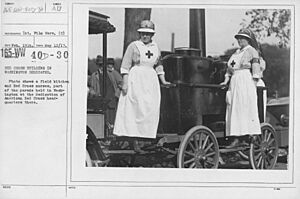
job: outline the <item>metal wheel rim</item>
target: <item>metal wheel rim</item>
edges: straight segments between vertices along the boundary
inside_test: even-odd
[[[271,125],[267,124],[261,126],[262,135],[257,135],[255,140],[251,142],[250,147],[250,163],[253,169],[273,169],[277,161],[278,155],[278,143],[276,135],[274,130]]]
[[[190,130],[186,135],[180,145],[178,156],[178,167],[181,168],[217,168],[219,161],[219,147],[216,139],[214,135],[208,128],[204,127],[198,127]]]

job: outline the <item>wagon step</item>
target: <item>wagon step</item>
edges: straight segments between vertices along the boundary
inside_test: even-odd
[[[106,152],[109,154],[129,154],[133,155],[136,154],[140,154],[138,153],[133,150],[110,150]],[[142,153],[143,155],[157,153],[154,151],[145,151],[145,153]]]

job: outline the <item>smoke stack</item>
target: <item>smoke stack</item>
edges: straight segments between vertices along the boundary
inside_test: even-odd
[[[174,45],[175,37],[175,33],[171,33],[171,52],[174,52]]]
[[[193,48],[200,49],[201,51],[201,56],[206,57],[206,46],[205,27],[205,9],[190,9],[190,47]]]

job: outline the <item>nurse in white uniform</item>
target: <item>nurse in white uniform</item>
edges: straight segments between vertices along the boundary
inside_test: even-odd
[[[161,94],[160,93],[160,89],[159,78],[162,84],[171,84],[165,80],[163,67],[160,63],[160,51],[156,43],[152,41],[152,36],[154,35],[155,31],[153,22],[146,20],[142,21],[138,30],[141,39],[133,42],[128,47],[123,58],[120,71],[123,76],[122,94],[119,100],[116,117],[114,129],[113,133],[118,136],[126,136],[140,138],[156,138],[159,119]],[[140,152],[141,150],[138,146],[137,140],[133,142],[135,151]]]
[[[225,75],[225,80],[220,84],[225,85],[230,81],[229,88],[226,95],[227,108],[226,111],[226,136],[234,136],[235,138],[229,148],[239,145],[239,136],[248,135],[254,135],[261,134],[257,102],[257,98],[256,87],[260,77],[260,73],[259,56],[257,50],[251,46],[253,42],[251,38],[255,35],[248,29],[241,29],[235,37],[237,40],[240,47],[231,57],[228,62],[228,69]]]

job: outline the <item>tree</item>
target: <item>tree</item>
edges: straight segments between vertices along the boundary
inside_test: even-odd
[[[291,23],[291,9],[253,9],[245,12],[246,16],[250,16],[250,22],[244,19],[241,25],[245,28],[251,29],[255,34],[259,42],[262,43],[263,39],[267,37],[274,36],[279,40],[278,46],[286,48],[290,46]]]
[[[151,10],[151,8],[125,8],[125,32],[124,37],[123,54],[124,54],[129,44],[133,41],[138,39],[140,37],[139,36],[136,30],[138,29],[140,24],[142,20],[150,20]]]
[[[272,45],[264,44],[262,46],[262,51],[263,51],[266,63],[266,70],[264,71],[264,75],[263,79],[265,80],[266,85],[268,88],[268,93],[271,95],[275,93],[277,91],[279,96],[281,97],[285,96],[289,96],[290,71],[290,50],[285,48],[280,48],[276,46]]]

